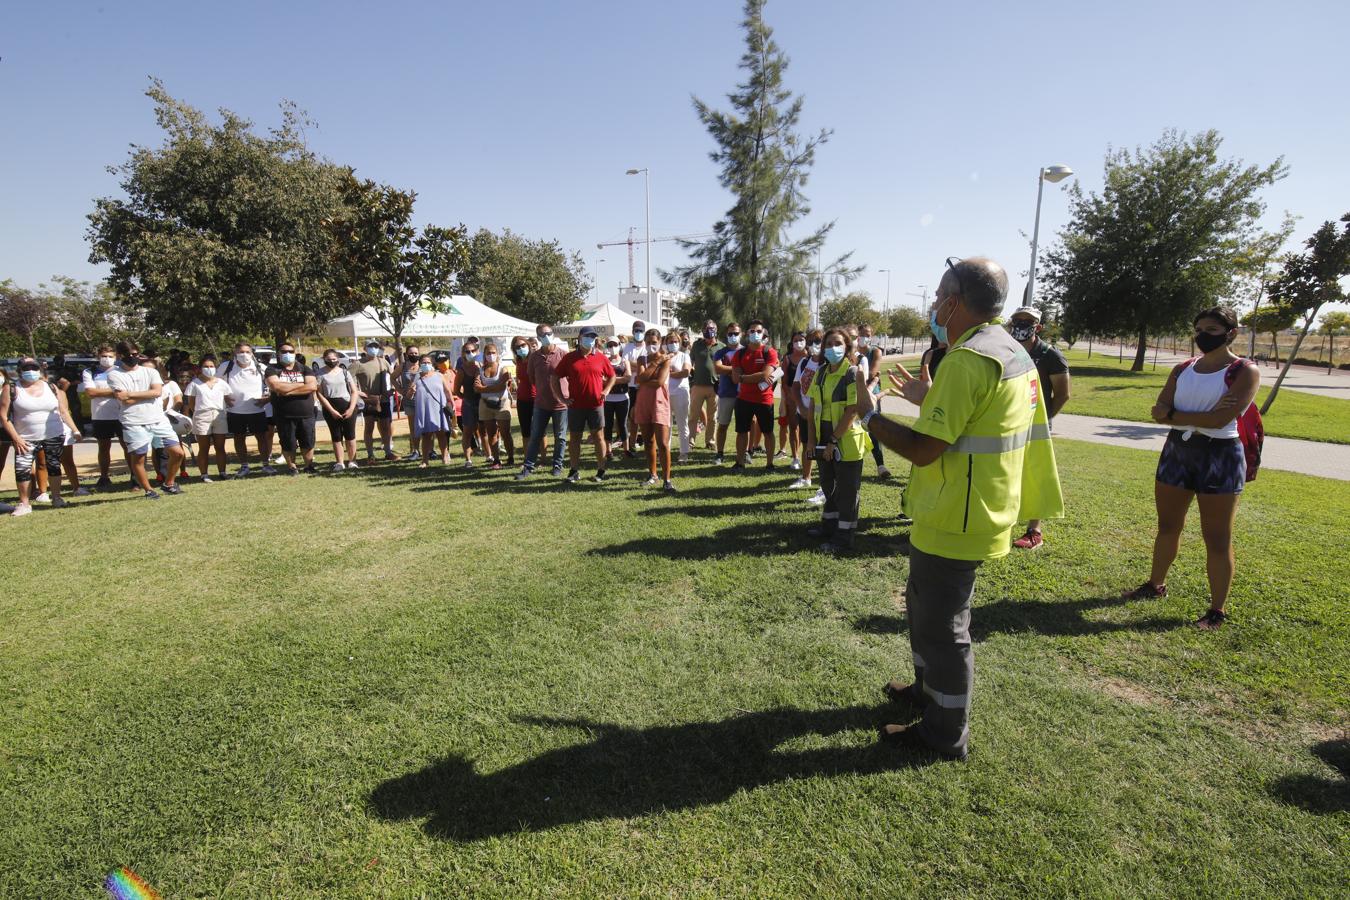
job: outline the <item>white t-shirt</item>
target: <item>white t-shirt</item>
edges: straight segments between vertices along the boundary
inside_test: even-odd
[[[163,383],[160,397],[161,403],[166,412],[175,411],[181,407],[183,392],[177,383],[173,379]]]
[[[259,400],[264,388],[263,368],[255,362],[252,368],[240,367],[236,360],[229,360],[220,367],[225,371],[218,373],[227,384],[229,392],[234,401],[229,411],[238,414],[255,414],[264,411],[264,405]]]
[[[692,364],[689,354],[683,351],[679,351],[674,354],[670,367],[672,372],[690,369]],[[670,394],[688,394],[688,376],[677,378],[672,376],[668,383],[668,390]]]
[[[108,385],[117,391],[140,392],[156,389],[162,390],[163,382],[157,370],[147,366],[138,365],[133,369],[114,368],[108,374]],[[161,401],[157,399],[131,400],[123,404],[119,418],[123,425],[152,425],[162,421],[164,415]]]
[[[645,357],[645,342],[628,341],[621,349],[621,356],[629,362],[631,371],[628,382],[629,387],[637,388],[637,362],[640,357]]]
[[[225,410],[225,397],[229,391],[228,385],[222,379],[214,379],[213,383],[208,384],[200,378],[194,378],[185,392],[185,396],[195,398],[194,417],[200,413],[211,412],[221,412]]]
[[[95,421],[115,421],[119,419],[121,410],[121,404],[114,396],[90,397],[91,419]],[[108,387],[108,373],[116,369],[116,363],[113,368],[105,369],[100,367],[83,370],[81,382],[76,389],[80,393],[85,393],[90,388],[104,389]]]

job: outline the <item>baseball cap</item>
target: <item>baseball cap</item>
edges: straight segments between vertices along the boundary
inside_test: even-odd
[[[596,328],[592,326],[584,326],[580,331],[580,337],[598,337],[598,332]]]
[[[1040,311],[1033,307],[1029,306],[1022,306],[1013,311],[1008,318],[1020,315],[1028,316],[1038,322],[1042,321]]]

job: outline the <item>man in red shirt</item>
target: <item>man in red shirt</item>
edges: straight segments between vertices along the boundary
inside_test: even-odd
[[[605,399],[617,380],[617,375],[606,355],[596,350],[598,331],[588,325],[580,331],[580,347],[566,354],[554,370],[551,377],[555,394],[562,395],[561,381],[566,380],[568,384],[567,394],[570,468],[567,481],[574,484],[579,481],[579,462],[583,431],[588,431],[596,449],[598,463],[595,482],[603,483],[605,479],[605,467],[608,451],[604,435],[602,410]]]
[[[755,319],[749,322],[745,330],[745,343],[732,363],[731,381],[739,385],[735,408],[735,418],[737,438],[737,462],[732,466],[733,471],[743,471],[745,467],[746,453],[752,422],[757,421],[764,438],[768,471],[774,471],[774,415],[773,410],[774,388],[779,362],[776,351],[765,343],[765,326],[761,320]]]
[[[553,461],[553,476],[561,476],[564,450],[563,432],[566,428],[567,416],[566,398],[561,395],[557,380],[551,376],[566,354],[563,343],[555,341],[551,325],[542,324],[535,327],[540,347],[530,354],[526,364],[529,378],[536,392],[532,421],[531,435],[527,446],[524,466],[515,480],[524,480],[533,472],[544,436],[544,431],[551,423],[554,436]]]

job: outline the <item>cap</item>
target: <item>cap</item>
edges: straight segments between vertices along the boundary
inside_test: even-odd
[[[1033,307],[1029,306],[1022,306],[1013,311],[1008,318],[1019,315],[1026,315],[1038,322],[1042,321],[1040,311]]]
[[[583,326],[579,333],[581,337],[598,337],[598,332],[596,328],[592,326]]]

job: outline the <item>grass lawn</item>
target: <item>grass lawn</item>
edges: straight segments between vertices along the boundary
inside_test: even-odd
[[[1172,366],[1161,362],[1155,371],[1150,360],[1141,372],[1129,372],[1132,359],[1127,355],[1124,362],[1096,352],[1089,359],[1085,350],[1066,351],[1072,378],[1072,396],[1063,411],[1067,413],[1152,423],[1150,412]],[[1350,443],[1350,401],[1286,389],[1282,388],[1269,414],[1263,417],[1267,435],[1335,443]],[[1279,371],[1263,367],[1261,371],[1262,384],[1255,402],[1263,402]]]
[[[1344,776],[1350,664],[1349,483],[1264,470],[1242,502],[1232,624],[1213,635],[1186,626],[1206,604],[1200,537],[1193,521],[1166,600],[1124,604],[1117,593],[1144,578],[1152,535],[1152,453],[1061,441],[1069,519],[1050,525],[1045,549],[985,566],[976,589],[977,676],[971,761],[939,765],[874,746],[873,727],[896,717],[879,699],[883,681],[909,672],[905,619],[896,604],[907,561],[893,555],[897,485],[868,481],[858,558],[822,558],[801,533],[814,517],[784,477],[732,476],[699,451],[674,499],[624,483],[568,487],[554,479],[388,465],[346,475],[197,485],[161,502],[101,497],[0,524],[7,552],[1,562],[0,897],[99,897],[104,874],[126,864],[168,897],[733,896],[1334,896],[1350,881],[1350,791]]]

